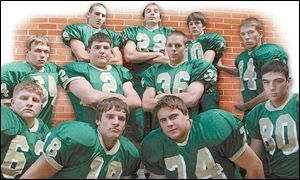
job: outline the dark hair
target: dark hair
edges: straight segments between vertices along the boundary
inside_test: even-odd
[[[187,44],[188,40],[187,36],[182,32],[178,30],[176,30],[172,32],[167,36],[167,40],[170,36],[174,35],[178,35],[184,37],[184,44]]]
[[[176,108],[181,111],[184,115],[188,115],[188,109],[183,100],[180,98],[176,96],[172,95],[165,95],[160,99],[155,107],[154,106],[153,112],[156,117],[157,117],[157,113],[161,108],[168,107],[172,109],[176,109]]]
[[[93,10],[95,8],[93,7],[100,6],[101,6],[105,8],[106,10],[106,7],[101,3],[95,3],[91,5],[89,9],[90,14]]]
[[[251,17],[247,18],[243,20],[242,21],[240,25],[240,28],[244,26],[255,26],[255,29],[260,32],[264,31],[263,30],[263,26],[261,22],[261,21],[254,17]]]
[[[96,114],[96,120],[101,120],[102,116],[103,113],[108,111],[114,108],[118,111],[122,111],[126,113],[126,121],[128,121],[130,111],[128,105],[122,100],[118,98],[114,97],[105,99],[102,101],[97,105]]]
[[[190,21],[201,21],[202,25],[205,26],[207,25],[207,17],[201,12],[192,12],[187,18],[187,26],[188,26]]]
[[[284,74],[287,79],[289,78],[289,69],[287,65],[287,64],[284,63],[278,60],[274,59],[274,60],[268,62],[263,65],[261,69],[261,74],[262,76],[267,73],[271,72],[275,72]]]
[[[107,35],[103,33],[99,32],[100,33],[96,33],[92,35],[89,39],[88,44],[88,48],[91,48],[91,46],[94,41],[99,42],[106,42],[110,44],[111,47],[112,42],[110,37]]]

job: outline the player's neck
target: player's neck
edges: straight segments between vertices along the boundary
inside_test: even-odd
[[[34,128],[35,122],[35,118],[23,118],[24,122],[27,126],[30,130],[33,126]]]
[[[187,139],[189,135],[190,129],[191,131],[192,120],[190,119],[187,120],[186,128],[184,133],[180,138],[176,139],[176,143],[185,143],[183,142],[187,141]]]
[[[114,139],[106,137],[102,135],[102,138],[105,148],[109,151],[115,146],[118,140],[119,139],[115,139],[114,137]]]
[[[159,28],[159,24],[157,23],[146,23],[145,26],[147,29],[152,30]]]
[[[276,108],[280,107],[281,106],[286,103],[286,102],[288,99],[290,95],[290,92],[289,92],[285,94],[286,95],[280,98],[276,101],[271,101],[273,100],[270,101],[273,107]]]
[[[259,48],[262,44],[262,42],[259,42],[256,46],[250,49],[248,49],[248,52],[251,53],[255,50]]]
[[[193,42],[194,41],[201,36],[205,34],[203,30],[201,34],[198,34],[192,35]]]

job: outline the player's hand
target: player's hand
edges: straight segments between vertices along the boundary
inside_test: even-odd
[[[240,110],[241,111],[246,111],[247,109],[246,104],[242,101],[237,102],[235,105],[234,105],[236,109]]]

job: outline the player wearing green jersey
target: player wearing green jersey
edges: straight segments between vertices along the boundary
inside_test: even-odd
[[[262,163],[245,141],[245,133],[243,123],[235,116],[230,113],[217,109],[213,109],[202,113],[192,119],[189,118],[188,110],[183,100],[175,96],[167,95],[162,98],[154,109],[154,113],[157,117],[161,128],[155,130],[150,133],[143,139],[141,151],[142,161],[145,165],[145,168],[149,171],[152,178],[187,179],[215,178],[219,179],[226,178],[234,178],[234,172],[236,168],[236,164],[246,169],[247,173],[249,179],[256,178],[264,178]]]
[[[86,50],[88,46],[88,41],[91,36],[97,32],[101,32],[107,34],[112,40],[112,57],[109,64],[116,64],[123,65],[122,55],[120,49],[122,46],[122,40],[120,35],[113,31],[105,28],[104,25],[106,21],[107,12],[106,8],[103,4],[99,3],[95,3],[91,5],[87,14],[87,24],[73,24],[68,26],[64,28],[62,35],[62,40],[64,44],[70,47],[72,52],[72,56],[74,57],[75,61],[81,61],[90,62],[90,58]]]
[[[191,108],[191,116],[198,114],[198,104],[206,85],[214,84],[216,80],[217,75],[216,70],[213,66],[205,61],[189,61],[186,55],[187,43],[187,38],[182,32],[178,31],[174,31],[167,37],[167,41],[166,50],[170,59],[170,63],[166,64],[158,64],[154,65],[148,69],[143,73],[143,83],[145,88],[146,88],[143,96],[142,103],[144,110],[151,112],[161,97],[168,94],[172,94],[179,97],[184,101],[188,108]]]
[[[290,80],[288,66],[280,61],[274,60],[267,63],[263,66],[261,71],[264,90],[269,100],[256,106],[246,117],[246,127],[251,138],[251,147],[258,155],[262,150],[267,157],[269,166],[265,170],[267,178],[276,179],[299,179],[299,94],[294,94],[289,91]]]
[[[133,26],[126,29],[122,32],[122,37],[125,45],[124,50],[124,57],[126,61],[132,64],[132,69],[131,71],[133,75],[133,86],[141,98],[142,98],[144,91],[141,82],[141,73],[148,68],[153,64],[164,64],[169,62],[169,59],[165,51],[166,38],[168,34],[174,30],[174,29],[166,27],[160,27],[161,20],[161,10],[159,6],[155,3],[150,3],[145,6],[142,14],[143,18],[143,26]],[[149,113],[144,118],[144,112],[142,108],[138,108],[135,112],[131,113],[131,117],[130,120],[134,122],[138,129],[139,130],[133,130],[138,133],[136,138],[140,141],[144,135],[145,122],[148,124],[151,120]]]
[[[38,117],[46,123],[50,129],[51,125],[53,116],[53,108],[57,95],[57,86],[61,84],[59,77],[59,73],[60,67],[53,63],[48,62],[50,51],[50,45],[49,41],[47,37],[42,35],[34,35],[27,39],[26,44],[26,62],[15,62],[7,64],[1,67],[1,99],[2,103],[9,103],[12,96],[12,93],[15,86],[22,81],[33,80],[40,84],[43,89],[44,93],[43,100],[43,107]]]
[[[131,81],[132,77],[128,69],[120,65],[109,65],[111,54],[111,40],[105,33],[97,33],[92,35],[89,41],[88,52],[90,59],[90,63],[80,62],[74,62],[64,66],[60,74],[62,79],[64,88],[70,90],[69,94],[76,116],[76,120],[83,120],[92,124],[95,124],[95,115],[96,113],[94,108],[98,102],[110,97],[118,97],[127,103],[131,109],[133,109],[141,106],[141,101],[135,90],[133,89]]]
[[[75,121],[62,123],[51,130],[45,141],[43,149],[43,156],[40,157],[22,177],[23,178],[45,178],[74,179],[101,179],[106,178],[110,179],[123,178],[132,174],[137,170],[140,160],[140,156],[138,151],[132,143],[126,138],[121,135],[125,129],[125,125],[129,116],[129,109],[126,103],[117,98],[113,97],[113,98],[106,99],[99,103],[97,107],[97,112],[96,119],[97,129],[89,124]]]
[[[215,66],[221,57],[226,47],[226,43],[225,39],[221,36],[215,33],[206,33],[207,19],[203,13],[199,12],[192,12],[187,19],[187,24],[190,32],[192,36],[193,40],[188,42],[188,49],[187,51],[189,60],[195,60],[193,59],[201,60],[203,59],[208,62]],[[218,90],[216,84],[211,87],[205,91],[200,100],[200,111],[203,112],[210,109],[215,109],[219,108],[219,95]]]
[[[234,106],[241,111],[245,111],[245,115],[256,105],[267,100],[267,98],[263,91],[263,87],[261,79],[261,75],[260,71],[263,64],[274,59],[277,59],[283,62],[287,62],[287,55],[283,49],[277,45],[273,44],[262,44],[263,29],[262,24],[258,19],[251,17],[242,21],[240,27],[240,35],[243,41],[244,46],[246,50],[241,53],[235,60],[235,67],[231,67],[225,66],[219,61],[218,65],[219,69],[223,70],[233,75],[240,77],[241,81],[241,90],[243,98],[243,101],[237,102]]]
[[[30,80],[25,82],[22,82],[17,85],[14,90],[10,108],[1,105],[1,179],[6,178],[19,178],[38,158],[41,155],[42,151],[43,142],[49,129],[37,116],[42,108],[43,89],[38,85]]]

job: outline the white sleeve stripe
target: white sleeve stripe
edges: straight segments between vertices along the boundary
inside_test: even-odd
[[[248,146],[248,145],[246,142],[233,156],[229,158],[231,161],[235,161],[236,160],[241,156]]]
[[[64,167],[58,163],[52,158],[48,156],[44,153],[43,154],[45,158],[51,166],[55,168],[55,169],[59,171],[60,170]]]
[[[63,87],[66,91],[67,89],[67,87],[70,82],[77,79],[86,79],[84,77],[76,76],[78,77],[73,77],[66,80],[63,84]]]
[[[166,175],[158,175],[151,172],[150,173],[151,178],[156,179],[167,179]]]

